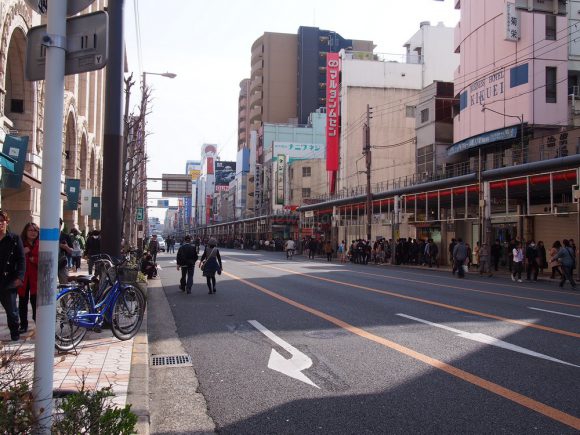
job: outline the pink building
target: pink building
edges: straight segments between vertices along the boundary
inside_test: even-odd
[[[523,0],[456,0],[456,8],[461,10],[460,21],[456,28],[455,39],[455,49],[460,55],[460,65],[454,75],[455,92],[460,102],[459,111],[454,118],[454,145],[448,149],[448,156],[455,160],[465,160],[468,155],[478,154],[480,148],[496,153],[502,150],[526,146],[530,138],[542,134],[568,124],[568,94],[567,87],[568,65],[568,37],[566,12],[558,1],[546,0],[542,2]]]

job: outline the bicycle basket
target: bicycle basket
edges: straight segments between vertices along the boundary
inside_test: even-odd
[[[138,269],[134,268],[126,267],[121,267],[118,271],[118,278],[121,283],[126,284],[132,284],[136,282],[137,280],[138,273]]]

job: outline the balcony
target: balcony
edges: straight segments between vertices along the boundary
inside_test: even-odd
[[[455,48],[454,52],[456,53],[460,53],[460,47],[462,40],[462,34],[461,30],[460,23],[458,23],[455,28],[454,31],[454,48]]]
[[[252,94],[250,98],[250,110],[254,108],[255,106],[263,104],[262,103],[262,93],[261,91],[257,91]]]
[[[262,106],[260,105],[256,105],[251,109],[250,114],[250,122],[261,121],[262,113]]]
[[[247,112],[244,108],[243,110],[241,110],[240,109],[238,118],[239,122],[240,122],[244,121],[247,116]]]
[[[261,91],[263,82],[263,78],[262,75],[256,75],[253,79],[250,86],[250,93],[252,93],[256,91]]]
[[[252,54],[251,61],[251,66],[253,70],[254,65],[262,61],[263,57],[262,47],[260,45],[254,54],[253,52]]]

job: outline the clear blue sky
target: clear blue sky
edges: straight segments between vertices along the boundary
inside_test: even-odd
[[[460,15],[454,8],[454,0],[409,0],[405,2],[378,0],[295,0],[291,2],[278,0],[165,0],[127,0],[125,11],[126,19],[125,36],[129,68],[137,79],[141,72],[138,57],[135,5],[137,4],[141,38],[141,66],[143,71],[159,73],[168,71],[178,75],[175,79],[147,75],[147,83],[153,87],[151,113],[148,117],[148,136],[147,144],[150,160],[148,171],[150,177],[157,177],[164,173],[183,173],[186,160],[199,159],[201,143],[218,143],[221,160],[235,160],[237,144],[237,106],[240,80],[250,76],[250,52],[252,43],[265,32],[296,33],[300,25],[313,26],[338,32],[345,38],[372,40],[377,46],[375,52],[399,54],[404,52],[402,45],[418,30],[420,21],[443,22],[448,26],[455,26]],[[136,91],[132,96],[131,108],[138,102],[139,96]]]

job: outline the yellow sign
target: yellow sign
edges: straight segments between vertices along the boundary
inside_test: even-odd
[[[193,181],[197,180],[200,176],[201,171],[197,169],[192,169],[189,171],[190,177],[191,175],[191,180]]]

